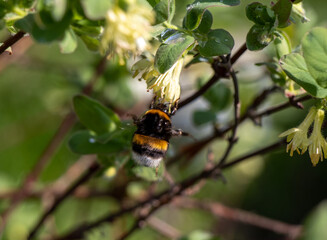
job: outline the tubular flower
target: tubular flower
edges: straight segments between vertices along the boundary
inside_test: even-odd
[[[321,128],[324,118],[324,111],[320,109],[319,109],[315,117],[313,131],[309,139],[309,153],[311,160],[311,161],[314,166],[319,162],[319,158],[322,162],[324,157],[326,157],[327,151],[327,145],[326,141],[322,135],[321,132]]]
[[[180,97],[180,93],[181,91],[179,81],[180,75],[183,65],[183,58],[180,58],[172,67],[165,72],[166,73],[161,74],[154,68],[153,61],[147,59],[143,59],[134,64],[131,71],[134,71],[134,77],[143,71],[141,78],[145,80],[147,84],[147,88],[148,90],[152,89],[154,94],[163,102],[167,102],[173,105]]]
[[[299,148],[300,149],[302,150],[302,154],[306,151],[309,145],[308,134],[309,127],[310,127],[315,118],[317,111],[316,107],[312,107],[303,122],[300,124],[298,128],[293,128],[286,131],[280,134],[279,137],[283,137],[287,136],[287,141],[288,143],[286,151],[288,152],[290,149],[290,156],[293,156],[293,152],[296,151],[300,154]]]
[[[148,41],[151,37],[150,30],[154,15],[150,8],[138,5],[135,0],[127,0],[125,1],[128,5],[126,10],[119,7],[118,3],[108,11],[106,15],[106,25],[102,36],[100,50],[103,52],[109,50],[109,57],[118,56],[120,64],[124,64],[126,58],[128,58],[130,54],[135,55],[139,54],[148,47]]]
[[[164,99],[164,101],[171,103],[175,103],[180,97],[180,86],[179,81],[180,75],[183,65],[183,58],[180,58],[171,68],[164,73],[159,75],[157,78],[152,78],[152,80],[147,81],[147,85],[148,89],[153,89],[153,92],[160,98]]]

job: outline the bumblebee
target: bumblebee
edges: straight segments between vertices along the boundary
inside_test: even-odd
[[[173,129],[171,122],[171,116],[176,112],[177,108],[176,106],[169,114],[168,108],[164,104],[159,104],[155,105],[151,104],[150,109],[143,114],[140,118],[133,117],[134,119],[134,123],[137,127],[132,140],[132,155],[135,162],[141,165],[153,168],[157,168],[162,160],[165,156],[169,146],[169,141],[171,137],[175,136],[188,135],[179,129]]]

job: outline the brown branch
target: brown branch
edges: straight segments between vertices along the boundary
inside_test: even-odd
[[[0,55],[8,48],[15,44],[18,41],[25,35],[25,32],[21,31],[18,32],[14,35],[10,37],[6,40],[4,42],[0,47]]]
[[[251,115],[251,117],[256,118],[267,116],[271,114],[285,109],[291,106],[298,107],[297,103],[303,102],[314,98],[311,97],[313,96],[307,95],[304,96],[296,99],[291,99],[287,102],[280,104],[277,105],[269,108],[258,113]]]
[[[230,74],[232,78],[233,82],[234,90],[234,123],[232,129],[232,135],[229,139],[230,143],[226,152],[225,153],[226,157],[223,157],[217,166],[218,167],[222,166],[226,160],[229,153],[236,142],[237,140],[237,136],[236,138],[237,132],[237,128],[239,123],[240,115],[240,105],[239,92],[238,81],[235,73],[233,69],[231,69]]]
[[[154,229],[158,232],[162,234],[164,236],[169,239],[178,239],[182,236],[181,232],[171,225],[164,221],[163,221],[156,217],[149,217],[147,221],[147,223],[150,227]]]
[[[27,239],[29,240],[33,239],[39,229],[50,214],[54,212],[59,205],[68,197],[81,185],[87,181],[100,167],[100,165],[96,162],[94,162],[80,178],[65,191],[62,195],[57,198],[53,204],[41,217],[35,226],[30,233]]]
[[[262,148],[253,152],[237,158],[226,163],[221,166],[221,169],[225,169],[237,164],[245,160],[258,155],[261,155],[276,149],[284,145],[285,144],[285,140],[280,140],[272,144]]]
[[[258,227],[272,231],[276,233],[285,235],[292,239],[295,239],[299,237],[302,231],[302,226],[289,224],[252,213],[251,212],[239,209],[228,207],[220,203],[214,202],[205,202],[198,200],[188,198],[184,197],[180,197],[173,201],[176,206],[186,208],[199,208],[207,211],[216,216],[224,218],[230,220]]]
[[[212,86],[217,82],[218,82],[220,78],[227,77],[227,74],[229,70],[230,69],[226,68],[226,64],[228,64],[230,68],[243,54],[247,49],[245,42],[238,51],[231,58],[229,63],[225,62],[220,63],[218,58],[213,62],[212,67],[214,70],[214,74],[209,81],[196,92],[184,100],[179,103],[178,106],[179,109],[183,107],[196,99],[202,95]]]
[[[232,65],[244,54],[247,49],[246,43],[244,43],[238,50],[231,58],[231,65]]]

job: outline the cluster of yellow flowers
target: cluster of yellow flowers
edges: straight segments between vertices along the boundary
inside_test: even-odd
[[[103,33],[101,41],[101,51],[105,52],[109,50],[109,57],[118,56],[120,64],[125,64],[125,60],[131,55],[135,56],[146,50],[149,44],[148,42],[151,38],[150,29],[151,31],[151,24],[154,19],[154,14],[151,9],[139,4],[134,0],[123,0],[126,4],[126,9],[122,9],[117,1],[108,11],[106,15],[106,26]]]
[[[324,110],[318,109],[315,107],[311,107],[310,111],[304,120],[297,128],[293,128],[286,131],[282,133],[279,137],[283,137],[287,136],[287,141],[288,143],[287,148],[287,152],[290,151],[290,156],[293,156],[293,152],[296,151],[300,154],[304,154],[308,150],[311,161],[314,166],[319,162],[319,160],[323,161],[323,159],[327,157],[327,143],[324,137],[322,136],[321,129],[324,118]],[[313,130],[310,136],[308,137],[309,133],[308,132],[310,127],[313,122]]]
[[[135,56],[140,55],[143,51],[151,49],[150,48],[149,40],[151,39],[151,24],[154,19],[154,13],[150,9],[140,5],[134,0],[124,0],[128,7],[123,10],[117,2],[107,13],[106,18],[106,24],[101,41],[101,50],[103,53],[109,51],[109,57],[116,56],[118,57],[120,64],[125,64],[127,59],[131,56]],[[132,68],[134,72],[134,77],[143,72],[141,78],[146,81],[148,90],[152,89],[154,94],[163,102],[174,104],[180,97],[180,88],[179,79],[183,64],[183,58],[181,58],[168,70],[165,73],[161,74],[155,69],[153,56],[151,56],[147,59],[142,59],[135,64]]]

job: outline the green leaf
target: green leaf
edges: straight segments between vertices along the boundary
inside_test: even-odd
[[[96,136],[97,143],[98,142],[102,143],[106,143],[109,141],[114,139],[118,139],[124,141],[128,141],[133,138],[132,137],[136,129],[137,128],[133,125],[128,125],[123,123],[121,127],[112,132],[107,132]]]
[[[201,33],[205,34],[209,32],[211,28],[213,21],[213,17],[210,11],[209,10],[205,10],[200,23],[197,29],[195,29]]]
[[[283,86],[286,84],[287,76],[283,70],[281,69],[280,65],[276,62],[261,62],[263,63],[258,63],[254,65],[260,66],[264,66],[263,65],[267,67],[268,71],[270,72],[270,76],[273,81],[274,82],[279,85],[282,86]]]
[[[215,122],[216,120],[216,113],[211,110],[197,110],[193,112],[193,121],[196,126],[204,125],[205,124],[211,122]]]
[[[273,11],[268,8],[264,5],[260,3],[256,2],[255,2],[248,5],[247,4],[246,10],[246,14],[247,18],[257,24],[261,25],[265,25],[267,24],[271,26],[274,24],[276,17]]]
[[[172,41],[169,38],[171,37],[175,39],[182,34],[184,34],[178,31],[179,30],[173,29],[168,28],[163,31],[162,32],[160,35],[160,40],[165,43],[168,44],[170,44],[168,43]],[[168,42],[165,42],[166,41]]]
[[[238,0],[222,0],[218,1],[212,0],[197,0],[192,3],[192,4],[188,5],[187,9],[187,13],[184,20],[184,26],[189,30],[193,30],[197,28],[200,24],[204,13],[206,9],[210,7],[227,6],[235,6],[239,4],[241,2]]]
[[[94,20],[103,19],[106,15],[107,12],[110,8],[112,4],[112,1],[104,0],[81,0],[82,6],[84,10],[86,16],[90,19]]]
[[[309,93],[315,97],[320,98],[325,98],[327,95],[327,89],[322,88],[315,80],[311,75],[307,67],[304,59],[301,55],[297,53],[293,53],[285,56],[280,63],[287,76],[293,80],[303,88]]]
[[[85,131],[79,131],[73,134],[69,140],[68,145],[72,152],[79,154],[110,154],[120,152],[126,149],[126,144],[124,144],[124,142],[116,140],[112,140],[107,142],[108,143],[103,144],[96,141],[96,137],[88,131],[84,130]]]
[[[156,53],[154,65],[160,73],[164,73],[171,68],[174,64],[182,55],[194,42],[194,38],[188,35],[184,34],[180,34],[177,39],[173,43],[169,44],[162,44],[158,49]]]
[[[196,0],[190,5],[188,5],[187,9],[194,8],[205,9],[210,7],[227,6],[236,6],[240,4],[240,0]]]
[[[74,52],[77,47],[77,38],[73,30],[71,29],[67,30],[65,33],[64,39],[59,43],[60,48],[61,52],[62,53],[66,53],[66,54]]]
[[[152,168],[143,166],[139,166],[139,165],[132,168],[132,172],[137,176],[147,181],[157,181],[162,179],[165,169],[165,165],[163,161],[161,161],[157,171],[157,173],[155,168]]]
[[[305,61],[310,73],[315,79],[320,86],[327,89],[327,28],[317,27],[312,30],[308,33],[305,36],[302,40],[302,46],[303,54]]]
[[[260,50],[266,47],[272,41],[274,37],[273,34],[273,30],[269,27],[271,26],[267,26],[256,24],[255,24],[249,31],[247,35],[246,42],[247,48],[252,51]]]
[[[120,126],[120,121],[118,116],[111,110],[107,108],[98,102],[86,96],[82,95],[78,95],[73,98],[74,109],[76,113],[82,124],[91,130],[97,133],[101,134],[107,132],[111,132],[117,129],[118,126]]]
[[[42,14],[29,14],[23,18],[17,21],[14,26],[26,32],[30,33],[33,38],[38,42],[43,43],[47,43],[55,40],[59,40],[63,38],[66,30],[68,29],[72,16],[70,12],[66,13],[62,20],[58,21],[54,21],[50,13],[43,12]]]
[[[291,14],[292,8],[292,4],[291,0],[279,0],[272,8],[272,9],[275,13],[277,15],[278,23],[278,27],[287,27],[289,24],[289,19]]]
[[[291,15],[291,19],[292,21],[297,23],[298,22],[304,23],[310,21],[310,19],[306,17],[305,11],[303,7],[301,2],[293,5]]]
[[[31,8],[35,1],[36,0],[20,0],[19,2],[19,6],[22,8]]]
[[[200,55],[196,55],[198,56],[194,56],[192,60],[185,65],[185,68],[187,68],[193,64],[199,63],[202,62],[211,62],[212,60],[212,58],[207,58]]]
[[[326,226],[327,218],[327,201],[323,201],[323,202],[319,204],[309,216],[306,220],[303,227],[303,233],[301,239],[302,240],[323,240],[327,239],[327,230]]]
[[[175,0],[161,0],[159,3],[154,6],[154,10],[156,14],[156,24],[158,24],[166,21],[169,23],[170,23],[174,16],[175,12]]]
[[[274,46],[275,44],[276,53],[279,60],[282,56],[289,54],[290,52],[291,54],[291,44],[289,39],[287,35],[282,32],[277,32],[276,30],[275,34],[276,36],[274,40]]]
[[[147,0],[148,3],[153,7],[161,1],[159,0]]]
[[[221,110],[222,110],[228,106],[230,102],[232,94],[231,91],[225,84],[219,82],[215,84],[210,88],[210,89],[205,92],[203,96],[210,104],[211,111],[212,110],[217,112]],[[203,81],[199,87],[200,88],[203,84],[204,86]]]
[[[52,14],[53,18],[57,21],[60,21],[63,17],[66,11],[67,4],[66,0],[53,0],[53,5]]]
[[[215,29],[210,31],[207,35],[207,40],[201,47],[199,44],[199,51],[203,56],[208,57],[215,56],[219,56],[230,53],[234,45],[234,41],[232,35],[231,37],[230,33],[225,30],[221,29]]]
[[[103,21],[96,21],[85,19],[81,19],[83,20],[74,21],[72,25],[71,25],[74,31],[79,35],[88,35],[92,36],[97,37],[102,33],[102,29]]]
[[[99,46],[100,44],[99,40],[93,37],[86,35],[81,35],[80,37],[86,46],[90,51],[97,51],[99,50]]]

